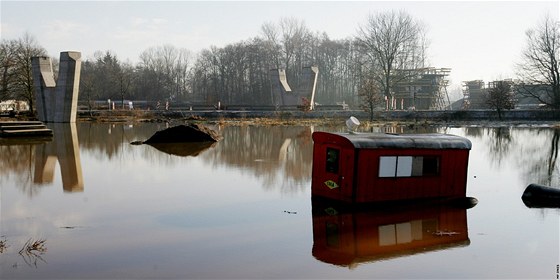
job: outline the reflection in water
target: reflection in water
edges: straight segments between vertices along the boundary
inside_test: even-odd
[[[48,124],[54,134],[52,141],[32,142],[25,141],[20,145],[13,141],[6,145],[0,145],[0,152],[3,156],[0,162],[1,169],[0,174],[5,178],[13,174],[17,178],[20,186],[31,196],[36,192],[34,186],[53,183],[54,177],[54,173],[57,161],[59,162],[63,186],[63,190],[67,192],[82,192],[84,187],[78,142],[76,124],[67,124]]]
[[[498,167],[506,163],[515,163],[519,169],[521,177],[528,183],[535,183],[549,186],[560,187],[560,171],[557,164],[558,150],[558,144],[560,137],[560,129],[556,128],[523,128],[501,127],[488,128],[476,127],[465,128],[466,135],[471,138],[476,138],[483,139],[491,163]]]
[[[118,164],[128,164],[132,152],[141,152],[143,157],[159,164],[169,166],[181,164],[181,161],[166,156],[158,151],[174,155],[184,156],[188,155],[200,157],[204,163],[215,167],[222,166],[238,168],[251,172],[255,177],[263,179],[263,188],[270,189],[279,186],[284,193],[304,191],[311,174],[312,151],[311,127],[283,126],[270,127],[256,126],[234,126],[216,127],[225,139],[208,147],[204,145],[154,146],[155,149],[142,149],[128,143],[141,139],[145,139],[157,131],[165,128],[165,124],[146,124],[138,125],[98,123],[78,123],[76,131],[76,125],[53,125],[52,129],[55,134],[52,143],[22,146],[0,146],[0,154],[5,155],[0,162],[0,175],[5,173],[16,177],[23,183],[19,185],[29,187],[28,192],[32,195],[35,186],[52,183],[54,179],[54,171],[57,160],[61,164],[64,191],[83,191],[83,182],[78,143],[83,152],[89,152],[100,158],[106,158]]]
[[[153,147],[160,151],[168,154],[173,155],[184,157],[189,156],[197,156],[204,151],[212,147],[217,143],[214,142],[201,142],[197,143],[157,143],[147,144]]]
[[[100,123],[78,123],[65,128],[52,125],[52,129],[56,134],[51,143],[40,142],[12,143],[0,142],[0,181],[15,177],[18,185],[31,196],[35,190],[33,186],[52,182],[54,178],[53,169],[57,161],[66,167],[61,169],[65,191],[83,191],[83,182],[81,178],[80,152],[78,150],[78,138],[81,151],[125,165],[137,152],[142,157],[166,166],[181,164],[180,160],[167,156],[154,149],[142,149],[128,144],[135,140],[143,140],[167,126],[163,123],[153,123],[136,125]],[[262,180],[263,188],[280,188],[283,193],[301,192],[307,188],[306,183],[311,176],[312,158],[312,145],[311,134],[313,130],[319,130],[336,132],[345,130],[342,124],[340,127],[267,126],[219,126],[215,128],[225,138],[214,146],[197,155],[205,164],[215,167],[221,166],[239,168]],[[521,177],[528,183],[535,183],[552,186],[560,186],[560,173],[557,162],[560,129],[509,127],[490,128],[482,127],[463,127],[465,137],[483,140],[481,150],[486,152],[491,163],[498,168],[504,164],[516,163]],[[414,126],[385,126],[375,128],[380,132],[415,133],[445,133],[448,128],[416,125]],[[189,155],[191,151],[166,150],[169,154]]]
[[[498,128],[493,128],[488,131],[492,137],[490,138],[493,139],[488,145],[489,149],[489,154],[490,158],[494,164],[498,167],[500,167],[505,156],[509,154],[512,142],[511,127],[496,127]]]
[[[466,210],[439,203],[427,205],[407,206],[403,205],[399,207],[379,208],[371,210],[347,210],[337,209],[314,201],[313,206],[313,246],[312,253],[315,258],[326,263],[353,268],[359,264],[439,250],[469,245]]]
[[[179,157],[163,153],[151,147],[129,145],[132,141],[145,139],[165,127],[160,123],[123,124],[77,123],[78,138],[70,137],[71,146],[81,148],[73,161],[82,165],[86,187],[81,194],[66,195],[58,187],[47,190],[32,183],[38,178],[48,182],[50,174],[58,184],[60,177],[43,169],[42,177],[35,177],[36,156],[41,152],[39,163],[49,167],[54,159],[60,160],[56,145],[40,149],[32,145],[0,145],[0,187],[3,197],[0,236],[8,246],[0,258],[0,278],[10,279],[105,278],[182,278],[250,278],[271,276],[285,278],[392,278],[478,278],[546,278],[558,255],[557,236],[558,223],[557,212],[527,209],[519,199],[528,182],[558,182],[557,153],[559,133],[551,128],[510,128],[509,140],[500,143],[509,147],[501,159],[501,167],[492,163],[490,144],[496,142],[494,128],[477,129],[475,136],[466,135],[473,143],[468,173],[479,177],[468,176],[470,194],[480,199],[480,204],[470,211],[442,206],[363,211],[344,211],[336,207],[322,206],[310,202],[312,155],[311,131],[315,130],[334,131],[340,127],[221,127],[222,140],[196,157]],[[48,253],[36,268],[27,266],[17,252],[27,240],[39,240],[48,239]],[[462,135],[475,129],[450,128],[452,134]],[[346,269],[358,265],[360,269]]]
[[[56,162],[58,160],[60,167],[62,178],[63,188],[65,192],[81,192],[84,188],[82,172],[76,127],[75,123],[58,123],[54,124],[50,124],[54,134],[54,140],[55,141],[35,146],[35,162],[34,183],[39,184],[52,183],[53,181]]]
[[[35,190],[32,184],[33,178],[33,174],[32,170],[35,151],[34,146],[30,144],[17,145],[13,140],[10,144],[3,143],[0,147],[0,183],[6,180],[12,179],[22,190],[24,192],[31,196],[35,195]]]
[[[195,154],[202,162],[215,168],[219,167],[238,168],[249,173],[258,178],[262,179],[263,188],[268,189],[280,188],[282,192],[287,193],[300,192],[306,189],[306,184],[311,176],[312,154],[312,143],[311,134],[314,127],[300,126],[217,126],[212,128],[224,138],[220,141],[212,144],[212,146]],[[104,141],[113,141],[108,144],[105,152],[108,157],[113,157],[124,151],[118,141],[114,143],[115,139],[121,139],[129,147],[128,143],[138,139],[146,139],[155,132],[162,129],[162,124],[144,124],[136,127],[129,132],[114,125],[110,126],[113,136]],[[81,129],[95,131],[87,134],[87,144],[82,136],[83,132],[80,136],[81,144],[89,147],[104,148],[98,145],[100,129],[97,124]],[[174,165],[182,163],[158,153],[153,153],[154,149],[146,149],[143,156],[148,157],[161,164]],[[179,151],[175,149],[184,148],[188,150],[197,148],[186,145],[164,147],[152,145],[157,149],[169,154],[180,155],[188,155],[191,151]],[[132,150],[139,150],[137,146],[132,146]]]
[[[547,169],[547,180],[550,184],[551,183],[553,179],[554,173],[557,169],[558,146],[558,145],[560,137],[560,129],[554,129],[554,132],[551,141],[548,158],[547,161],[548,168]]]
[[[308,181],[311,175],[312,159],[312,142],[311,135],[313,127],[287,126],[275,126],[271,127],[257,126],[243,126],[239,127],[220,127],[220,133],[224,138],[216,147],[201,155],[205,162],[213,166],[222,166],[237,167],[249,171],[255,176],[263,179],[263,188],[268,189],[280,186],[282,192],[288,193],[302,191],[307,187],[304,183]]]

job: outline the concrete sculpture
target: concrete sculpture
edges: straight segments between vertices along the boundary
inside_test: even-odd
[[[301,81],[295,91],[292,90],[287,81],[285,70],[281,69],[271,69],[269,73],[271,84],[272,95],[276,106],[308,106],[310,107],[305,109],[314,110],[314,100],[318,75],[318,67],[313,66],[311,67],[304,67],[302,73]],[[303,104],[304,97],[310,104]]]
[[[32,68],[34,81],[36,104],[38,119],[43,122],[66,123],[72,123],[76,121],[77,104],[79,91],[79,87],[81,64],[81,52],[68,51],[60,53],[60,60],[58,80],[55,83],[53,72],[51,59],[48,57],[32,57]]]

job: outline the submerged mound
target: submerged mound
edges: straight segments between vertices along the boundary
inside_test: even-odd
[[[135,141],[130,144],[136,145],[147,144],[162,152],[173,155],[180,156],[196,156],[215,145],[215,143],[221,139],[221,136],[213,130],[202,125],[194,124],[190,124],[186,125],[180,125],[162,130],[157,132],[146,141]]]
[[[217,142],[222,138],[215,131],[208,128],[202,125],[196,124],[189,124],[187,125],[180,125],[173,127],[168,128],[157,132],[151,137],[147,140],[142,143],[146,144],[174,143],[197,142]]]

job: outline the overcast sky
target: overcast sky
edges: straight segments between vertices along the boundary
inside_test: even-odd
[[[514,67],[525,44],[525,31],[536,26],[547,13],[557,20],[560,11],[559,0],[549,1],[414,1],[403,2],[363,1],[352,2],[344,1],[250,1],[246,2],[232,1],[118,1],[46,1],[34,2],[1,0],[0,5],[1,39],[17,39],[27,32],[36,38],[39,44],[47,49],[50,56],[58,57],[61,51],[70,50],[80,51],[85,59],[92,58],[95,51],[112,50],[119,59],[137,62],[139,54],[147,48],[167,44],[197,52],[212,45],[220,47],[260,35],[260,26],[266,22],[278,22],[281,17],[293,17],[303,20],[311,31],[326,32],[332,40],[354,37],[360,24],[364,24],[368,15],[389,10],[403,10],[425,23],[428,29],[427,36],[430,41],[428,52],[432,67],[451,67],[451,80],[455,87],[463,81],[481,79],[487,81],[502,78],[514,78]]]

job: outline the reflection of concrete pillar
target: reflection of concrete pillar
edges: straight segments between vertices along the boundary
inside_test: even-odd
[[[291,139],[290,138],[286,138],[288,139],[285,139],[279,150],[279,154],[278,161],[281,163],[285,163],[287,159],[288,149],[291,143]]]
[[[34,183],[38,184],[51,183],[53,182],[55,166],[56,166],[57,158],[60,165],[61,174],[62,178],[63,190],[67,192],[82,192],[84,188],[78,142],[76,126],[76,123],[60,124],[49,125],[53,131],[55,141],[40,145],[35,145],[35,160]]]
[[[38,117],[42,122],[56,122],[58,123],[75,122],[76,118],[78,96],[81,65],[81,56],[80,52],[61,52],[58,81],[55,83],[53,76],[51,60],[47,57],[36,57],[32,58],[32,65],[36,100]]]
[[[84,190],[83,181],[77,134],[76,123],[70,123],[68,124],[54,124],[54,128],[53,130],[55,139],[57,156],[59,161],[62,178],[63,187],[64,191],[71,192],[80,192]]]
[[[54,157],[55,152],[51,143],[46,143],[44,144],[36,145],[35,150],[34,181],[32,181],[36,184],[43,184],[52,183],[54,178],[54,172],[56,165],[57,159],[55,155]]]

